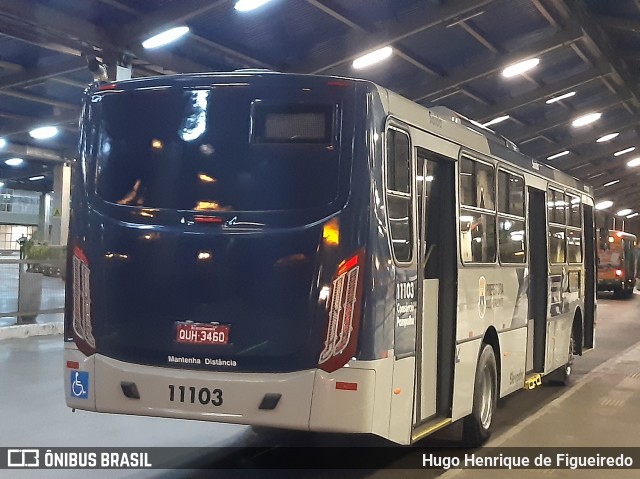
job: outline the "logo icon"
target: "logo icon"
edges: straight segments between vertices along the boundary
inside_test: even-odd
[[[39,449],[7,449],[7,467],[39,467]]]
[[[86,399],[88,398],[89,384],[89,372],[81,371],[71,371],[70,382],[70,389],[72,397]]]
[[[478,311],[480,319],[483,319],[485,315],[487,306],[486,301],[486,290],[487,284],[486,280],[484,276],[480,276],[478,283],[479,291]]]

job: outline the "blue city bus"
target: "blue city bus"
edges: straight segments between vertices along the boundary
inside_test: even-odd
[[[512,143],[445,108],[425,108],[366,80],[241,70],[229,73],[189,74],[93,84],[84,95],[78,162],[74,163],[65,313],[65,388],[68,407],[103,412],[203,420],[302,430],[373,434],[407,445],[457,420],[463,420],[466,440],[480,444],[488,439],[497,400],[517,390],[536,386],[544,375],[568,378],[574,356],[592,348],[595,311],[595,260],[592,189],[577,180],[522,155]]]

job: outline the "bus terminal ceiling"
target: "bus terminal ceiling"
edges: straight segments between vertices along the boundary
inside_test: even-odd
[[[92,79],[86,58],[100,58],[113,73],[115,64],[131,65],[133,77],[174,73],[264,68],[284,72],[310,73],[366,78],[426,106],[443,105],[483,124],[508,115],[505,120],[488,126],[517,144],[523,153],[571,174],[595,187],[596,201],[611,200],[614,205],[600,212],[600,225],[616,226],[640,234],[640,217],[626,217],[640,211],[639,164],[640,142],[640,57],[637,52],[640,35],[640,4],[635,0],[602,1],[598,0],[271,0],[255,10],[243,12],[234,8],[235,0],[90,0],[78,3],[67,0],[0,0],[0,180],[6,188],[51,191],[54,165],[75,159],[82,91]],[[145,49],[140,42],[157,33],[175,26],[189,26],[189,33],[174,43],[158,49]],[[356,69],[351,62],[367,52],[391,46],[392,56],[367,68]],[[538,59],[536,68],[509,78],[501,74],[504,68],[519,61]],[[46,140],[30,136],[32,128],[56,125],[59,134]],[[584,126],[572,126],[574,119],[596,112],[600,119]],[[6,165],[5,160],[18,157],[26,160],[19,166]],[[595,141],[613,132],[619,134],[608,141]],[[630,209],[632,213],[615,216],[622,209]],[[44,174],[44,180],[29,180]]]

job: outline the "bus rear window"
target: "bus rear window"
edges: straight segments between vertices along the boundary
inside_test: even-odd
[[[277,104],[262,90],[247,87],[197,90],[168,89],[132,91],[96,96],[92,105],[99,117],[98,145],[95,149],[96,193],[107,202],[128,206],[203,211],[274,211],[325,208],[338,199],[342,166],[339,129],[341,109],[339,101],[328,100],[324,105],[293,103],[289,105]]]
[[[260,102],[255,102],[252,106],[253,136],[253,143],[318,143],[327,144],[331,143],[333,118],[332,110],[330,105],[266,105]]]

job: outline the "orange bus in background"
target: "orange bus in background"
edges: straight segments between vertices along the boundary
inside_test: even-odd
[[[598,291],[613,291],[617,297],[628,297],[632,295],[635,282],[636,274],[637,236],[625,232],[601,228],[598,237],[598,279],[597,283]]]

